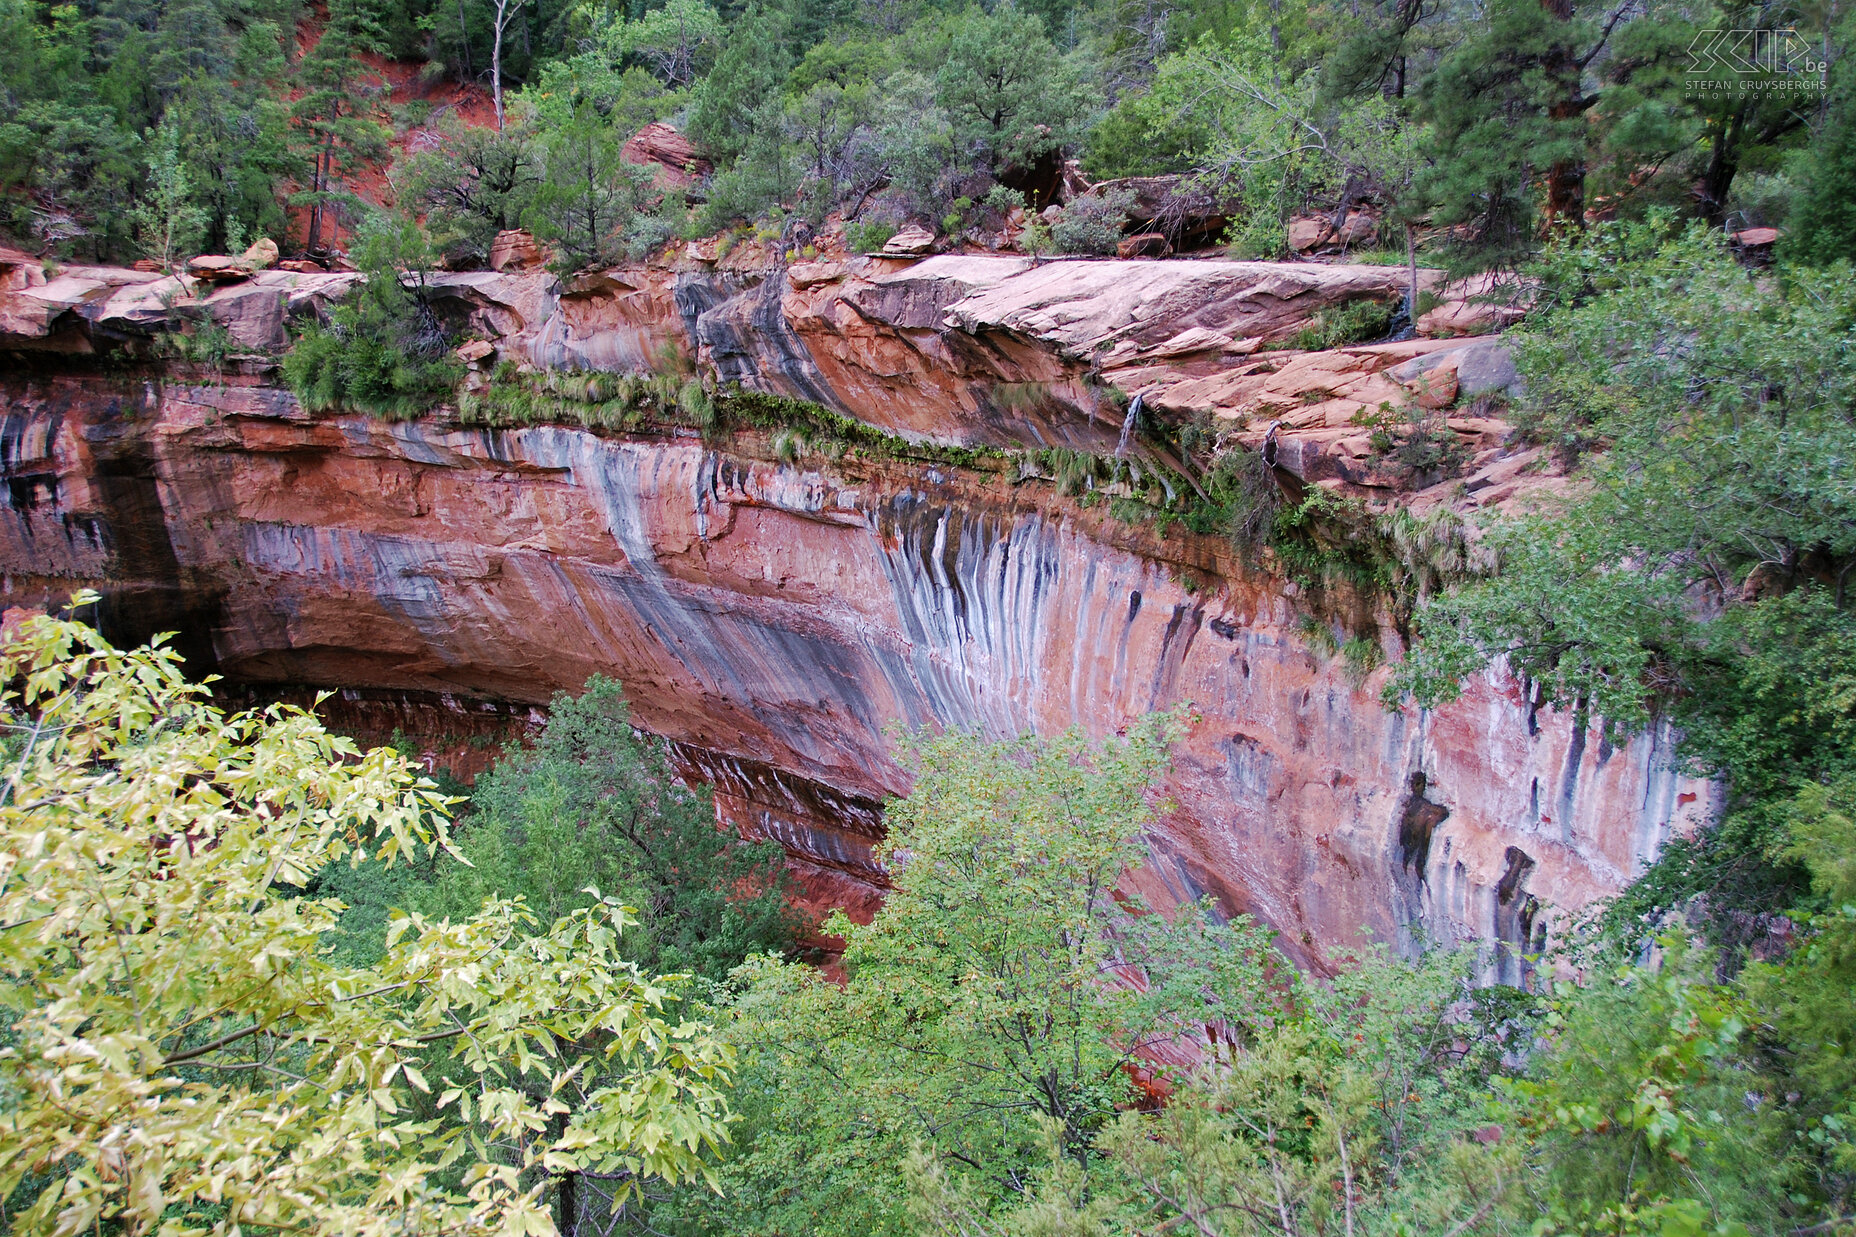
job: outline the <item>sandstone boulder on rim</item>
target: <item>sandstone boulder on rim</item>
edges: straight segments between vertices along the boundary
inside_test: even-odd
[[[668,124],[658,121],[646,125],[626,141],[621,148],[621,159],[634,165],[654,167],[661,185],[674,188],[684,188],[712,172],[712,166],[691,140]]]
[[[933,232],[919,225],[911,225],[898,232],[885,243],[881,251],[884,255],[895,256],[908,256],[925,254],[933,247],[935,239]]]
[[[200,255],[189,260],[186,265],[188,275],[198,280],[220,283],[236,282],[250,278],[253,271],[234,258],[223,255]]]
[[[533,270],[545,266],[548,256],[531,232],[520,229],[506,229],[497,234],[492,244],[489,255],[489,267],[496,272]]]
[[[275,241],[267,237],[261,237],[247,248],[239,259],[239,264],[253,271],[267,269],[277,264],[279,257],[279,248]]]
[[[1313,251],[1329,241],[1333,233],[1331,222],[1323,217],[1298,217],[1291,220],[1288,226],[1286,239],[1291,250],[1300,253]]]

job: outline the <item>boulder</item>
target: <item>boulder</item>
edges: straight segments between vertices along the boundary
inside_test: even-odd
[[[468,364],[473,364],[491,357],[496,350],[493,344],[485,340],[472,340],[466,342],[455,350],[455,355]]]
[[[689,242],[686,248],[686,255],[691,261],[711,265],[720,260],[720,245],[718,239],[713,237]]]
[[[200,255],[188,261],[186,268],[188,275],[194,279],[212,283],[226,283],[239,282],[250,278],[254,272],[238,260],[226,255]]]
[[[1130,177],[1104,182],[1094,187],[1094,192],[1100,194],[1118,190],[1131,191],[1134,198],[1128,210],[1129,225],[1137,233],[1156,232],[1162,234],[1175,250],[1188,250],[1217,245],[1228,227],[1232,204],[1216,195],[1191,183],[1188,178],[1175,174],[1149,177]]]
[[[1471,399],[1481,395],[1505,393],[1514,389],[1519,382],[1516,366],[1508,348],[1499,338],[1473,341],[1422,354],[1389,369],[1386,375],[1415,394],[1419,403],[1427,407],[1445,407],[1453,399]],[[1425,395],[1441,396],[1447,386],[1450,398],[1443,403],[1426,403]]]
[[[1411,385],[1414,401],[1422,408],[1436,410],[1447,408],[1456,400],[1459,390],[1457,370],[1455,364],[1440,364],[1419,378]]]
[[[934,244],[936,238],[931,231],[919,225],[909,225],[896,234],[883,246],[882,253],[887,256],[915,256],[927,254]]]
[[[1164,234],[1156,232],[1149,232],[1126,237],[1117,244],[1117,257],[1125,259],[1139,257],[1162,258],[1170,256],[1173,251]]]
[[[1290,221],[1287,232],[1287,240],[1290,248],[1296,252],[1303,253],[1313,251],[1328,242],[1332,234],[1331,222],[1323,217],[1297,217]]]
[[[162,264],[154,259],[144,258],[135,261],[130,268],[138,272],[151,273],[160,273],[163,269]]]
[[[1380,222],[1378,215],[1368,211],[1354,210],[1347,215],[1335,235],[1335,241],[1348,247],[1371,243],[1377,239]]]
[[[253,271],[267,269],[277,264],[279,257],[279,249],[275,241],[265,237],[256,241],[245,250],[239,261],[241,265]]]
[[[283,271],[304,274],[320,274],[325,273],[325,268],[315,262],[302,259],[282,259],[277,264],[277,268]]]
[[[204,298],[207,314],[240,346],[256,350],[280,349],[287,344],[286,324],[290,297],[289,291],[270,282],[254,278],[207,293]]]
[[[1461,395],[1466,399],[1481,395],[1513,391],[1520,386],[1518,371],[1509,348],[1498,340],[1489,340],[1466,346],[1455,370]]]
[[[506,229],[498,233],[492,244],[489,256],[490,269],[497,272],[533,270],[545,266],[547,259],[546,252],[530,232],[520,229]]]
[[[668,124],[652,121],[623,143],[620,156],[630,164],[653,167],[661,186],[683,188],[710,174],[714,170],[709,161],[703,158],[693,142]]]
[[[793,265],[787,272],[789,283],[796,289],[803,289],[838,281],[846,277],[849,270],[845,263],[832,261],[813,261]]]
[[[0,293],[19,291],[29,288],[44,286],[47,282],[43,263],[37,258],[18,250],[0,247]]]

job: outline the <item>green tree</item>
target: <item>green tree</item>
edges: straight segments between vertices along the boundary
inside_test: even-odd
[[[991,12],[971,8],[952,21],[946,57],[936,76],[938,98],[950,121],[957,149],[981,168],[996,174],[1014,166],[1022,166],[1080,140],[1095,101],[1076,62],[1059,55],[1038,18],[1008,5]]]
[[[349,408],[397,419],[416,417],[447,399],[463,373],[461,365],[451,353],[451,332],[435,310],[435,298],[425,279],[431,265],[430,251],[416,223],[379,214],[365,221],[355,251],[365,276],[346,299],[328,308],[325,322],[313,324],[301,332],[283,362],[283,378],[308,409]]]
[[[1450,698],[1461,679],[1498,657],[1581,723],[1633,731],[1661,709],[1682,725],[1684,755],[1697,771],[1727,778],[1733,791],[1726,816],[1694,842],[1675,841],[1657,868],[1621,902],[1615,924],[1629,932],[1692,894],[1708,889],[1717,937],[1731,948],[1759,912],[1781,909],[1801,887],[1798,870],[1778,863],[1790,801],[1806,781],[1838,779],[1856,768],[1856,735],[1850,723],[1856,627],[1844,581],[1856,556],[1856,500],[1843,463],[1856,449],[1856,283],[1847,266],[1756,280],[1729,257],[1715,234],[1670,231],[1666,222],[1599,229],[1585,242],[1557,247],[1542,268],[1544,306],[1514,339],[1527,388],[1517,416],[1529,434],[1571,456],[1603,446],[1584,463],[1582,496],[1557,512],[1494,523],[1483,542],[1500,562],[1499,574],[1434,596],[1418,614],[1420,640],[1400,670],[1395,689],[1413,688],[1422,704]]]
[[[255,1227],[332,1234],[418,1230],[553,1234],[552,1204],[572,1232],[577,1212],[567,1192],[583,1173],[616,1183],[621,1197],[644,1178],[700,1179],[727,1136],[728,1051],[699,1023],[669,1021],[670,990],[618,956],[626,913],[604,898],[531,936],[522,904],[496,898],[461,920],[398,919],[376,966],[346,966],[322,952],[341,907],[294,891],[328,863],[375,857],[388,864],[449,847],[443,801],[390,749],[362,752],[292,707],[227,716],[180,673],[178,654],[160,646],[120,652],[77,622],[33,618],[0,653],[7,735],[0,798],[0,984],[16,1019],[0,1059],[8,1118],[0,1127],[0,1187],[14,1232],[43,1234],[164,1226],[227,1234]]]
[[[179,155],[179,135],[175,128],[165,124],[156,134],[154,151],[149,160],[150,190],[131,212],[132,223],[145,255],[158,262],[164,271],[172,271],[175,264],[200,238],[208,221],[206,212],[194,204],[192,187]]]
[[[289,106],[266,86],[287,76],[278,27],[269,21],[249,24],[238,38],[229,79],[197,83],[168,102],[163,121],[174,125],[181,134],[180,148],[193,183],[194,200],[208,215],[205,245],[213,252],[240,252],[244,243],[238,234],[286,239],[289,228],[277,184],[300,169],[292,157]]]
[[[1749,965],[1744,986],[1778,1033],[1793,1064],[1789,1076],[1797,1087],[1797,1123],[1819,1166],[1817,1191],[1834,1213],[1847,1214],[1856,1206],[1856,1048],[1856,1011],[1848,997],[1856,987],[1856,779],[1846,776],[1827,785],[1814,782],[1803,786],[1790,804],[1788,857],[1811,872],[1811,895],[1796,914],[1803,939],[1783,959]]]
[[[1432,124],[1437,158],[1424,186],[1440,209],[1439,221],[1474,224],[1479,244],[1499,256],[1529,248],[1535,216],[1534,189],[1542,186],[1547,225],[1577,228],[1583,224],[1589,110],[1596,100],[1585,94],[1584,71],[1603,51],[1612,28],[1574,0],[1496,0],[1461,35],[1461,41],[1424,80],[1420,92],[1424,112]]]
[[[1856,283],[1847,269],[1810,273],[1763,285],[1734,263],[1717,240],[1697,230],[1672,236],[1666,223],[1604,229],[1591,242],[1563,247],[1543,270],[1549,303],[1514,340],[1528,386],[1520,418],[1530,433],[1569,452],[1604,444],[1585,469],[1593,491],[1557,519],[1515,523],[1497,531],[1503,574],[1438,600],[1421,622],[1428,635],[1403,679],[1429,701],[1449,695],[1461,673],[1499,653],[1558,703],[1584,708],[1625,727],[1642,724],[1659,666],[1681,662],[1703,617],[1684,602],[1689,590],[1701,587],[1726,604],[1780,594],[1817,579],[1835,587],[1838,571],[1856,552],[1856,512],[1841,462],[1856,445],[1856,335]]]
[[[486,263],[497,232],[519,227],[541,187],[543,168],[532,125],[525,116],[499,130],[467,125],[449,115],[439,120],[440,145],[413,155],[397,172],[404,199],[423,207],[433,247],[455,264]]]
[[[626,135],[616,129],[590,104],[582,103],[557,123],[544,125],[538,142],[545,174],[530,206],[538,234],[555,242],[568,269],[611,264],[628,256],[627,231],[661,201],[651,170],[625,161],[622,148]]]
[[[791,65],[784,48],[784,30],[776,15],[756,4],[736,21],[713,69],[696,89],[691,106],[688,130],[690,137],[714,156],[719,167],[733,163],[752,143],[777,136],[780,115],[779,94]]]
[[[579,697],[557,694],[535,745],[506,758],[479,780],[472,798],[474,811],[458,842],[474,866],[453,869],[437,889],[433,909],[448,914],[475,905],[491,894],[522,897],[546,922],[595,903],[586,889],[593,885],[637,908],[638,927],[621,942],[629,957],[646,968],[699,974],[719,981],[751,954],[791,951],[799,925],[790,907],[783,849],[776,842],[747,842],[718,826],[708,790],[687,790],[673,772],[661,741],[636,735],[619,684],[596,675]]]
[[[1052,1153],[1025,1201],[1008,1210],[990,1209],[935,1159],[918,1155],[911,1166],[917,1232],[974,1236],[1046,1234],[1050,1237],[1105,1237],[1182,1230],[1208,1237],[1329,1233],[1492,1233],[1522,1214],[1523,1155],[1516,1139],[1499,1142],[1474,1137],[1490,1114],[1488,1078],[1500,1068],[1503,1032],[1526,1007],[1499,995],[1473,993],[1471,954],[1437,950],[1415,967],[1377,951],[1350,958],[1331,985],[1283,972],[1271,1014],[1212,1038],[1200,1063],[1156,1112],[1124,1111],[1098,1136],[1093,1162]]]
[[[727,1007],[728,1034],[742,1049],[743,1151],[726,1172],[723,1222],[736,1232],[894,1232],[904,1223],[903,1163],[913,1143],[930,1144],[966,1186],[988,1198],[1019,1193],[1044,1155],[1045,1123],[1051,1123],[1064,1154],[1088,1159],[1098,1130],[1137,1095],[1130,1075],[1150,1068],[1142,1054],[1196,1033],[1209,1018],[1246,1026],[1272,1006],[1265,980],[1267,936],[1243,923],[1219,926],[1191,906],[1169,918],[1146,912],[1121,883],[1141,854],[1141,830],[1156,812],[1152,789],[1173,733],[1171,719],[1150,719],[1123,740],[1092,746],[1078,736],[988,744],[962,733],[919,741],[908,750],[915,788],[891,808],[883,854],[896,882],[882,910],[868,926],[837,918],[826,927],[846,939],[842,987],[798,966],[759,961],[738,973],[745,991]]]
[[[325,228],[333,216],[352,205],[353,197],[343,188],[342,175],[357,163],[380,156],[385,150],[385,135],[381,126],[367,115],[369,70],[361,55],[384,53],[384,36],[368,0],[332,0],[327,21],[315,46],[301,59],[296,76],[302,92],[291,111],[299,152],[310,165],[309,185],[290,200],[310,207],[306,246],[312,252],[322,248]]]
[[[1804,162],[1808,182],[1784,245],[1787,255],[1798,260],[1827,265],[1856,253],[1856,62],[1846,56],[1837,63],[1830,80],[1831,95],[1820,131]],[[1849,23],[1843,33],[1846,45],[1855,23]]]
[[[636,21],[614,20],[603,29],[598,37],[607,55],[617,62],[631,56],[662,80],[669,89],[680,89],[693,85],[710,66],[716,46],[722,42],[725,31],[720,15],[702,0],[670,0],[664,6],[650,10]]]
[[[1729,1237],[1791,1231],[1804,1221],[1806,1199],[1787,1197],[1793,1169],[1773,1078],[1761,1075],[1745,1043],[1752,1011],[1738,992],[1706,982],[1692,949],[1679,937],[1663,940],[1667,955],[1656,967],[1599,967],[1584,986],[1560,985],[1539,1028],[1546,1041],[1536,1052],[1526,1076],[1503,1087],[1514,1120],[1529,1133],[1539,1177],[1531,1183],[1543,1221],[1533,1231],[1549,1234],[1632,1233]]]

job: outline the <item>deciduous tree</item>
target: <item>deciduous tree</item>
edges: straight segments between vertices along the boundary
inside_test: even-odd
[[[728,1051],[700,1024],[670,1019],[671,988],[621,959],[617,942],[630,917],[603,896],[532,936],[523,904],[494,898],[463,920],[398,919],[376,966],[346,966],[322,952],[342,907],[297,893],[326,864],[374,856],[389,864],[449,846],[444,801],[392,750],[359,751],[302,711],[284,707],[228,716],[180,674],[178,655],[161,646],[119,652],[81,623],[37,617],[0,650],[6,737],[0,784],[0,982],[17,1017],[0,1060],[8,1117],[0,1126],[0,1191],[14,1232],[45,1234],[111,1229],[235,1233],[259,1227],[319,1234],[572,1232],[580,1208],[570,1192],[582,1174],[615,1184],[621,1197],[647,1178],[700,1179],[727,1136]]]

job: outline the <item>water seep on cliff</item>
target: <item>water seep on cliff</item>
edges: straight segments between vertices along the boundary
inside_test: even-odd
[[[1315,587],[1303,566],[1176,523],[1117,519],[1115,494],[1194,484],[1183,429],[1263,454],[1286,493],[1347,496],[1362,510],[1468,513],[1562,485],[1531,451],[1509,448],[1498,396],[1515,378],[1499,342],[1485,337],[1310,348],[1309,325],[1350,304],[1400,296],[1398,268],[1198,261],[1058,261],[955,254],[915,261],[839,256],[789,265],[744,252],[709,263],[689,255],[562,280],[539,270],[432,275],[475,364],[459,404],[407,423],[304,411],[275,376],[287,321],[339,296],[355,276],[267,271],[218,289],[103,267],[47,273],[21,255],[0,255],[0,465],[8,485],[0,547],[5,605],[52,606],[81,585],[104,592],[104,623],[125,639],[174,628],[190,658],[248,689],[355,688],[443,715],[539,703],[599,672],[622,679],[641,724],[672,741],[689,771],[713,782],[724,818],[783,842],[813,902],[869,912],[880,893],[881,800],[906,786],[883,737],[888,723],[1108,734],[1142,713],[1190,702],[1193,719],[1139,886],[1160,902],[1208,895],[1281,928],[1289,951],[1311,964],[1360,937],[1484,940],[1490,977],[1514,981],[1551,919],[1615,890],[1707,808],[1710,790],[1666,767],[1670,735],[1657,730],[1615,749],[1596,728],[1534,706],[1522,684],[1491,674],[1435,714],[1383,708],[1379,662],[1402,647],[1398,607],[1366,586]],[[1434,409],[1461,462],[1450,477],[1400,475],[1373,441],[1374,414],[1403,405]],[[620,418],[549,415],[552,406],[610,407],[626,382],[674,398],[704,388],[736,412]],[[210,367],[161,341],[210,322],[233,355]]]

